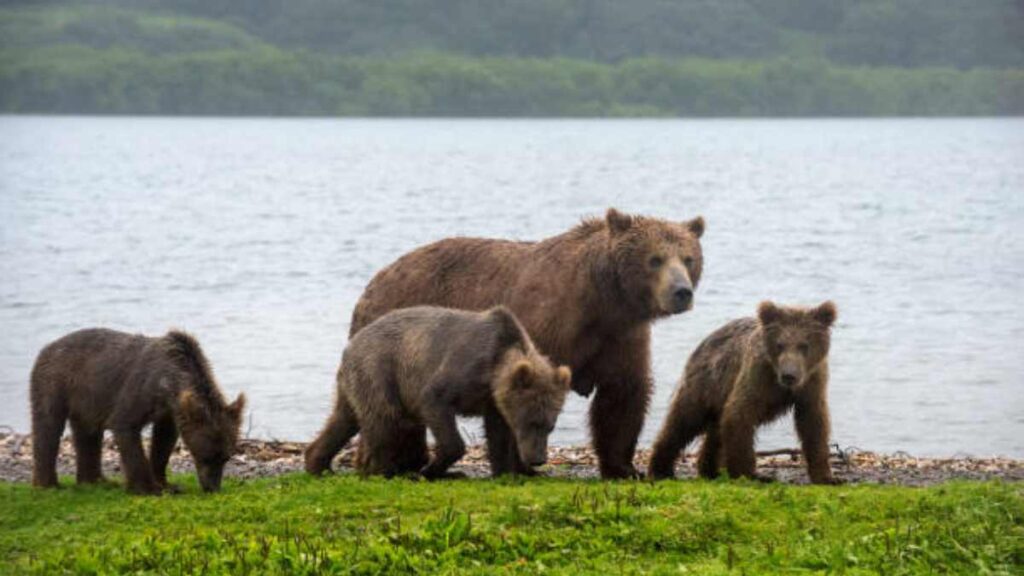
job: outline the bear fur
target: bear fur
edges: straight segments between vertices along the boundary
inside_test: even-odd
[[[705,227],[702,217],[681,223],[625,214],[610,208],[604,219],[590,219],[562,234],[537,242],[453,237],[416,249],[377,273],[365,290],[353,313],[350,336],[391,310],[420,305],[430,305],[477,311],[501,304],[509,308],[521,322],[539,349],[556,363],[570,366],[573,374],[573,389],[585,396],[596,390],[590,409],[591,437],[604,478],[637,477],[633,456],[646,413],[652,386],[650,371],[650,331],[653,320],[690,310],[703,265],[700,238]],[[425,448],[417,443],[418,431],[405,443],[408,461],[421,459]]]
[[[456,415],[483,416],[492,473],[529,473],[533,468],[519,469],[519,461],[535,467],[546,461],[547,441],[571,384],[569,368],[555,368],[537,350],[514,316],[502,306],[478,313],[431,307],[413,307],[388,313],[356,334],[347,346],[337,376],[337,404],[323,431],[306,450],[306,471],[316,475],[328,470],[332,459],[358,431],[361,437],[356,463],[361,473],[390,476],[408,471],[401,460],[403,434],[395,431],[412,429],[413,423],[429,428],[437,442],[435,454],[419,471],[426,478],[440,478],[466,452],[456,424]]]
[[[242,394],[231,405],[226,404],[197,341],[190,335],[174,330],[161,337],[149,337],[98,328],[75,331],[47,345],[39,354],[31,374],[30,393],[34,456],[33,485],[41,487],[58,487],[56,467],[59,445],[66,423],[70,421],[76,457],[78,483],[90,483],[102,481],[101,462],[103,431],[112,430],[120,455],[128,491],[150,495],[174,488],[167,483],[166,467],[179,433],[194,459],[200,484],[205,491],[219,490],[224,464],[234,454],[245,400]],[[148,423],[153,425],[149,458],[143,450],[141,432]]]
[[[757,319],[747,318],[732,321],[709,335],[692,354],[687,364],[683,381],[674,394],[668,414],[652,452],[649,474],[654,479],[672,477],[676,458],[696,436],[703,433],[705,438],[698,460],[698,473],[705,478],[716,478],[723,463],[731,477],[756,477],[754,443],[756,429],[793,409],[797,431],[811,482],[821,484],[834,483],[828,459],[830,424],[827,396],[830,329],[836,317],[836,308],[831,301],[814,308],[781,307],[765,301],[759,307]]]

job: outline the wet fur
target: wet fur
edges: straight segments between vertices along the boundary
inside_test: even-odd
[[[652,390],[650,367],[650,326],[655,319],[668,315],[653,294],[668,272],[687,278],[695,290],[703,267],[699,238],[704,229],[703,219],[679,222],[627,215],[610,208],[605,218],[587,220],[565,233],[535,243],[473,238],[450,238],[413,250],[379,272],[366,288],[353,313],[350,336],[391,310],[421,305],[441,306],[466,310],[482,310],[501,304],[511,309],[541,351],[557,363],[571,367],[574,390],[583,395],[595,394],[590,411],[591,434],[603,478],[636,477],[633,458]],[[401,443],[409,452],[408,460],[422,459],[425,455],[416,430]],[[667,259],[663,270],[649,270],[648,261],[655,253]]]
[[[33,485],[44,487],[57,487],[56,463],[60,441],[67,422],[71,424],[79,484],[102,481],[101,456],[103,432],[110,429],[118,447],[128,490],[138,493],[157,493],[167,488],[166,466],[179,435],[183,435],[201,473],[218,484],[223,463],[234,452],[244,401],[242,396],[231,405],[226,404],[199,345],[190,335],[175,330],[162,337],[149,337],[102,329],[87,329],[71,333],[42,348],[32,371],[30,387],[34,455]],[[141,434],[143,427],[153,424],[152,441],[148,458],[143,449]]]
[[[530,474],[533,468],[520,464],[519,454],[525,450],[538,457],[546,452],[546,442],[569,389],[570,376],[567,368],[556,369],[537,350],[514,316],[502,307],[479,313],[429,307],[413,307],[389,313],[356,334],[347,346],[337,376],[336,406],[323,430],[306,451],[306,470],[314,475],[329,470],[332,459],[357,432],[361,435],[356,464],[362,474],[392,475],[417,472],[431,479],[445,476],[447,469],[464,455],[465,447],[456,426],[456,415],[483,416],[490,461],[494,475],[509,473]],[[433,458],[425,458],[425,429],[429,428],[438,443]],[[406,442],[413,442],[416,450],[409,450]]]
[[[668,414],[652,451],[649,474],[654,479],[673,477],[674,462],[696,436],[704,434],[704,442],[698,460],[698,473],[705,478],[717,477],[723,464],[731,477],[756,477],[754,444],[756,429],[792,410],[811,482],[830,483],[834,482],[828,461],[829,413],[827,401],[829,330],[835,316],[835,307],[829,302],[815,309],[783,308],[766,302],[761,305],[758,318],[745,318],[730,322],[707,337],[690,357],[681,384],[673,396]],[[780,358],[786,354],[802,375],[798,385],[788,389],[780,383]],[[798,353],[797,344],[807,344],[806,353]]]

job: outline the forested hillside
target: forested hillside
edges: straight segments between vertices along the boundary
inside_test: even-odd
[[[666,116],[895,115],[1024,114],[1024,2],[1017,0],[631,0],[430,0],[84,0],[77,2],[14,2],[0,1],[0,110],[15,112],[191,114],[546,116],[662,115]]]

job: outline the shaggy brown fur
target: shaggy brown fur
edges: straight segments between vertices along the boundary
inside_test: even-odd
[[[708,336],[691,356],[687,364],[684,381],[676,391],[668,415],[652,451],[650,474],[652,478],[672,477],[675,459],[698,434],[705,433],[705,438],[698,462],[699,474],[707,479],[716,477],[723,461],[731,477],[755,477],[754,441],[756,428],[772,421],[792,408],[811,482],[824,484],[834,483],[828,461],[829,417],[827,394],[830,329],[836,317],[836,307],[828,301],[813,309],[784,308],[765,301],[759,306],[758,319],[748,318],[732,321]]]
[[[633,457],[646,412],[651,389],[649,358],[650,325],[655,319],[689,310],[702,268],[700,237],[705,227],[701,218],[682,223],[629,215],[610,209],[604,219],[588,220],[563,234],[538,242],[517,242],[491,239],[453,238],[430,244],[405,255],[373,277],[354,310],[350,334],[355,334],[375,319],[392,310],[419,305],[432,305],[479,311],[503,303],[520,319],[541,351],[556,362],[572,367],[574,390],[585,396],[597,390],[589,412],[593,444],[599,457],[601,473],[606,478],[636,477]],[[402,445],[412,446],[410,460],[416,460],[415,437]]]
[[[510,311],[499,306],[481,314],[433,307],[414,307],[389,313],[356,334],[347,346],[338,372],[336,407],[322,433],[306,450],[306,469],[315,475],[329,469],[331,460],[358,431],[361,435],[357,465],[362,473],[390,476],[408,471],[402,442],[417,426],[429,428],[438,443],[433,457],[419,471],[425,478],[440,478],[466,451],[456,425],[456,415],[483,415],[492,473],[531,473],[533,468],[519,467],[519,461],[534,467],[546,461],[547,441],[571,384],[569,368],[555,368],[536,348]]]
[[[60,440],[66,423],[70,420],[76,454],[78,483],[101,481],[101,447],[104,430],[112,430],[118,448],[129,491],[149,494],[172,488],[166,478],[167,463],[179,434],[194,458],[201,486],[207,491],[219,490],[224,465],[234,451],[245,400],[243,394],[227,406],[198,343],[189,335],[175,330],[161,337],[147,337],[103,329],[87,329],[71,333],[42,348],[33,369],[30,388],[34,457],[33,485],[44,487],[57,487],[56,462]],[[140,431],[151,422],[153,426],[149,459],[144,453]]]

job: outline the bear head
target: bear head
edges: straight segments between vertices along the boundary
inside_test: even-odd
[[[837,316],[836,306],[829,300],[814,308],[783,307],[767,301],[759,304],[758,319],[762,328],[763,342],[768,360],[774,369],[779,385],[790,390],[795,390],[802,386],[827,357],[830,345],[830,329]]]
[[[693,305],[693,295],[701,276],[703,261],[700,241],[705,225],[702,216],[681,223],[640,216],[631,216],[610,208],[606,215],[610,251],[619,289],[632,308],[644,319],[652,319],[689,311]]]
[[[507,353],[504,361],[496,372],[495,401],[497,408],[510,427],[517,444],[520,460],[530,466],[537,466],[546,462],[548,437],[554,429],[557,418],[561,411],[571,384],[571,370],[565,366],[556,367],[530,345],[526,351],[514,349]]]
[[[208,396],[187,387],[178,394],[177,424],[184,444],[192,455],[201,487],[205,492],[213,492],[219,490],[225,464],[236,451],[240,425],[245,404],[245,396],[241,394],[231,405],[225,405],[221,398]]]

